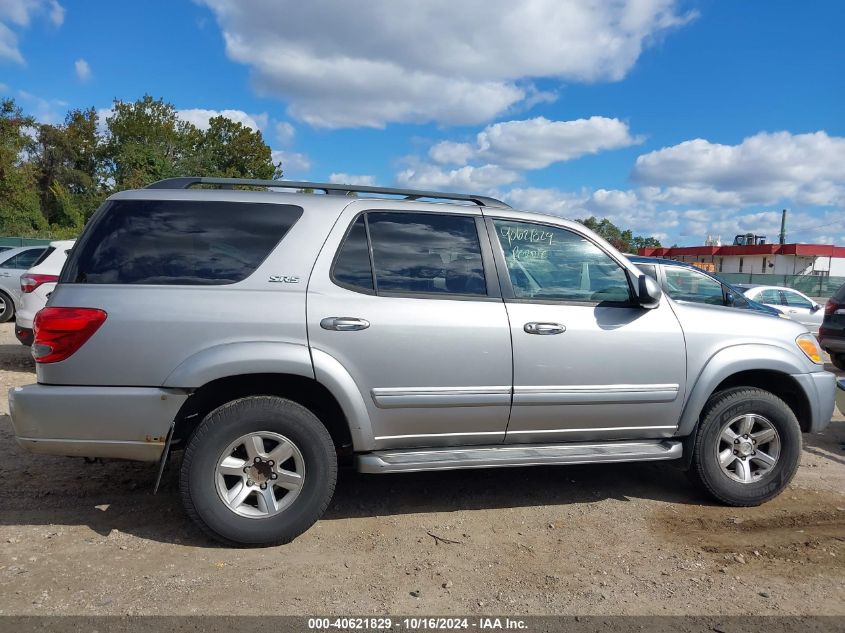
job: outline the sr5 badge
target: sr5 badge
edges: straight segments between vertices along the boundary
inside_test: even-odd
[[[280,275],[271,275],[269,278],[269,282],[278,283],[296,284],[300,282],[300,277],[296,276]]]

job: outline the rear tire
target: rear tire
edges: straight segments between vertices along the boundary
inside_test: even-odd
[[[7,322],[13,318],[15,313],[15,307],[12,298],[4,292],[0,291],[0,323],[3,323]]]
[[[789,484],[799,465],[802,441],[800,428],[794,413],[786,403],[771,393],[758,388],[740,387],[714,394],[704,409],[696,438],[690,473],[691,478],[708,494],[724,504],[735,506],[757,506],[775,497]]]
[[[837,369],[845,371],[845,354],[841,353],[835,353],[831,355],[831,362]]]
[[[322,516],[332,497],[336,483],[337,463],[335,447],[326,428],[311,411],[292,401],[270,396],[255,396],[232,401],[211,412],[197,428],[187,445],[180,473],[180,492],[186,512],[209,536],[228,545],[266,545],[287,543],[305,531]]]

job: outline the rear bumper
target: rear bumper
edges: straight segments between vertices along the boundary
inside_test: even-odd
[[[796,374],[792,376],[802,387],[808,399],[810,406],[810,418],[808,422],[808,432],[815,433],[823,431],[830,423],[835,404],[836,377],[833,373],[824,371],[804,374]]]
[[[15,330],[15,334],[20,343],[26,346],[31,346],[33,342],[34,338],[34,333],[32,328],[22,327],[16,323]]]
[[[28,313],[23,307],[17,311],[15,317],[15,321],[17,325],[31,330],[33,326],[34,314]]]
[[[161,456],[167,434],[179,409],[189,395],[179,390],[152,388],[59,386],[35,384],[9,389],[10,414],[17,441],[24,448],[35,453],[58,455],[118,458],[142,461],[157,461]]]
[[[845,353],[845,336],[833,336],[826,332],[826,331],[823,327],[820,331],[818,339],[821,347],[828,352]]]

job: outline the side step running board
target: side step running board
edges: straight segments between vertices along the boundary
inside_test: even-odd
[[[666,460],[679,459],[682,455],[681,441],[659,440],[590,443],[503,445],[463,447],[440,447],[416,449],[391,449],[362,454],[357,457],[357,470],[366,473],[382,473],[496,467],[507,467],[541,465]]]

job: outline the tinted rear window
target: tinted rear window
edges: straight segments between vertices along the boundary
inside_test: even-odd
[[[367,217],[373,253],[377,289],[380,294],[384,292],[483,295],[487,293],[477,228],[473,217],[441,214],[381,212],[370,212]]]
[[[219,285],[235,283],[244,279],[255,271],[301,215],[302,208],[290,205],[209,201],[135,200],[109,201],[72,254],[60,280],[65,283],[182,285]]]
[[[836,292],[833,296],[834,300],[838,302],[845,302],[845,284],[843,284]]]

